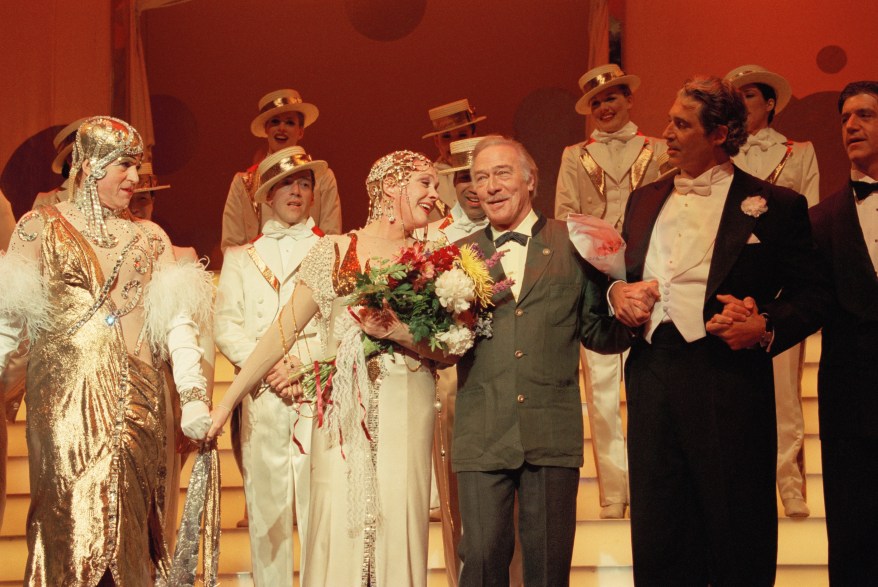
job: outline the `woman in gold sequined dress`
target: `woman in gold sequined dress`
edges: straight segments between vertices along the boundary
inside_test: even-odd
[[[206,321],[210,313],[211,277],[197,263],[175,264],[169,238],[155,223],[133,219],[127,208],[135,186],[143,146],[139,134],[125,122],[105,116],[88,119],[76,133],[70,200],[26,214],[18,223],[8,254],[0,259],[0,284],[13,274],[16,285],[0,301],[0,368],[5,367],[7,354],[26,335],[31,341],[26,393],[31,502],[27,523],[28,558],[25,581],[26,585],[163,585],[170,565],[162,527],[165,463],[165,396],[159,362],[169,356],[189,423],[187,435],[202,436],[207,410],[195,320]]]
[[[343,299],[352,292],[355,275],[379,259],[390,259],[403,247],[413,244],[412,230],[424,227],[437,199],[437,173],[425,156],[403,150],[378,159],[366,180],[371,202],[369,222],[361,229],[344,236],[328,236],[316,244],[302,264],[300,281],[277,326],[269,329],[212,415],[214,424],[207,436],[212,439],[224,425],[231,408],[283,355],[282,332],[292,335],[314,317],[328,348],[327,356],[336,354],[337,372],[334,379],[333,404],[323,427],[314,426],[312,438],[312,477],[308,547],[309,561],[302,582],[303,586],[425,586],[427,575],[427,541],[435,394],[434,361],[448,362],[441,352],[431,352],[426,344],[414,344],[407,327],[390,315],[361,311],[355,320]],[[360,328],[372,336],[393,341],[395,351],[372,358],[361,369],[343,368],[346,343],[360,336]],[[266,380],[277,388],[290,384],[270,374]]]

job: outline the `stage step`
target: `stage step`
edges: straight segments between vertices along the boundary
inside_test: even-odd
[[[826,585],[826,542],[816,398],[816,361],[819,356],[820,341],[818,334],[808,341],[803,389],[806,428],[805,451],[808,475],[808,500],[813,516],[805,521],[782,518],[782,506],[777,502],[780,511],[777,586],[782,587],[814,587]],[[585,464],[581,471],[580,487],[577,503],[577,530],[570,584],[578,587],[619,587],[632,585],[629,520],[600,520],[597,485],[586,413],[582,411],[585,427]],[[21,584],[27,555],[24,535],[27,511],[30,502],[25,433],[26,409],[23,405],[17,422],[9,426],[8,496],[5,516],[0,533],[0,587]],[[248,530],[235,527],[245,511],[242,480],[231,453],[229,434],[220,437],[220,455],[223,477],[221,522],[222,528],[220,568],[222,584],[228,586],[251,587]],[[433,587],[446,586],[440,524],[432,523],[430,529],[428,586]],[[215,398],[221,397],[233,376],[232,366],[220,355],[215,376]],[[180,513],[191,468],[191,458],[181,473]],[[623,402],[623,419],[626,414]]]

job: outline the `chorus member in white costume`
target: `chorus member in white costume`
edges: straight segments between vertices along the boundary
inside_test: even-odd
[[[434,163],[439,172],[452,167],[451,160],[450,146],[453,141],[461,140],[475,135],[477,123],[486,120],[487,116],[476,116],[474,108],[470,105],[469,100],[465,98],[427,110],[434,130],[423,135],[423,139],[432,138],[438,152],[438,156]],[[443,217],[457,203],[457,197],[451,175],[440,175],[438,191],[440,200],[437,207],[434,220]]]
[[[754,176],[774,184],[789,188],[805,196],[810,207],[819,203],[819,173],[814,147],[810,142],[792,142],[771,127],[774,117],[790,102],[791,88],[786,79],[757,65],[745,65],[730,71],[725,78],[742,92],[747,110],[747,141],[733,160],[738,167]],[[804,340],[773,359],[778,436],[777,483],[786,516],[799,518],[808,517],[811,513],[806,502],[806,472],[804,458],[804,419],[802,409],[802,377],[806,344]]]
[[[588,140],[564,149],[556,186],[555,217],[564,221],[569,213],[589,214],[604,219],[620,230],[629,193],[633,190],[654,181],[660,173],[658,159],[667,151],[664,141],[643,135],[629,116],[634,103],[633,94],[639,87],[641,80],[637,75],[627,75],[614,63],[591,69],[578,80],[583,93],[576,105],[577,113],[592,117],[595,129]],[[623,365],[628,352],[621,355],[602,355],[583,348],[581,352],[582,371],[585,375],[585,392],[600,495],[601,518],[623,518],[628,501],[628,484],[626,450],[620,408],[620,389],[623,377]]]
[[[53,140],[53,144],[56,150],[56,155],[51,165],[52,171],[64,178],[64,182],[59,186],[47,192],[38,193],[32,206],[34,210],[43,205],[56,204],[67,199],[69,186],[68,178],[70,170],[73,145],[77,130],[86,119],[82,118],[69,124],[59,131]]]
[[[298,91],[291,89],[281,89],[265,95],[259,101],[259,113],[251,123],[250,130],[254,136],[267,139],[267,156],[281,149],[298,145],[304,136],[305,129],[316,121],[320,110],[314,105],[303,101]],[[273,216],[269,206],[255,202],[254,197],[259,185],[259,179],[256,170],[258,165],[253,165],[245,171],[237,173],[233,178],[226,201],[223,214],[221,248],[224,252],[229,246],[245,245],[259,235],[264,225]],[[341,208],[336,179],[332,170],[328,169],[318,180],[314,190],[314,203],[311,209],[311,216],[322,231],[328,234],[337,234],[341,232],[342,222]]]
[[[332,411],[312,436],[311,504],[306,542],[308,557],[303,586],[425,586],[427,581],[428,511],[435,402],[434,361],[450,362],[440,351],[432,352],[426,343],[414,344],[408,329],[389,312],[360,310],[355,320],[344,299],[353,291],[356,273],[412,244],[412,231],[425,226],[438,198],[436,172],[431,162],[421,154],[400,150],[377,160],[366,181],[371,204],[367,226],[346,235],[322,238],[301,265],[299,281],[277,324],[270,327],[213,413],[214,423],[207,437],[214,438],[228,418],[231,409],[269,372],[301,329],[314,319],[320,332],[326,334],[327,354],[335,354],[338,368],[333,381]],[[356,369],[357,360],[349,352],[361,329],[376,338],[391,340],[394,352],[378,354]],[[282,377],[267,376],[274,386],[288,384]]]
[[[272,209],[272,219],[266,222],[262,235],[254,243],[227,249],[219,282],[215,315],[216,346],[239,369],[277,317],[281,306],[289,299],[300,276],[299,268],[303,260],[322,235],[310,215],[316,178],[328,168],[325,162],[312,160],[300,146],[280,150],[262,161],[257,170],[261,185],[254,196],[257,203],[265,203]],[[307,534],[310,480],[311,424],[313,415],[309,405],[296,405],[290,397],[289,387],[279,390],[262,381],[243,398],[242,443],[244,488],[248,511],[251,554],[254,583],[258,586],[293,587],[293,527],[294,511],[302,547],[299,568],[301,575],[305,574],[307,554],[304,538]],[[298,364],[324,358],[316,326],[308,325],[287,357],[274,364],[273,371],[287,374],[286,364]]]

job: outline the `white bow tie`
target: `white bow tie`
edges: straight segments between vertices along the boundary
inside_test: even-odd
[[[766,151],[776,143],[770,140],[756,138],[756,135],[750,135],[745,143],[741,147],[741,151],[746,155],[753,146],[758,146],[761,151]]]
[[[709,196],[711,192],[711,184],[709,176],[702,175],[697,178],[687,178],[677,175],[674,179],[675,190],[682,195],[687,195],[689,194],[703,196]]]
[[[289,237],[295,240],[299,240],[305,238],[313,233],[311,229],[307,227],[305,223],[301,223],[290,226],[286,226],[274,220],[269,220],[265,225],[263,229],[263,235],[269,238],[279,240],[285,237]]]
[[[486,221],[474,222],[468,217],[464,215],[463,218],[454,221],[454,227],[458,229],[467,234],[470,234],[475,231],[482,228],[486,225]]]
[[[609,133],[597,130],[593,133],[593,137],[596,142],[600,142],[606,144],[611,141],[616,140],[625,143],[637,136],[637,131],[632,129],[623,129],[625,128]]]

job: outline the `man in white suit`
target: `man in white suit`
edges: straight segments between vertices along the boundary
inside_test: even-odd
[[[810,142],[792,142],[771,127],[774,118],[788,103],[792,95],[790,86],[786,79],[757,65],[744,65],[731,71],[725,78],[741,90],[747,110],[747,141],[733,160],[736,166],[756,177],[777,185],[789,188],[805,196],[810,207],[819,203],[819,173],[814,147]],[[801,381],[804,362],[805,341],[773,358],[778,437],[777,484],[787,517],[799,518],[808,517],[810,512],[806,502],[806,482],[804,456],[804,422],[801,400]]]
[[[579,84],[584,94],[575,105],[578,113],[593,117],[595,130],[587,141],[570,146],[564,150],[557,181],[555,217],[565,221],[569,213],[589,214],[604,219],[620,230],[628,196],[631,191],[655,180],[659,174],[659,158],[667,151],[664,141],[644,136],[630,118],[634,92],[640,85],[640,77],[626,74],[614,63],[592,69],[580,78]],[[601,355],[582,348],[581,362],[586,384],[585,392],[599,487],[602,518],[623,518],[628,501],[627,462],[620,410],[620,389],[625,355]]]
[[[301,543],[300,572],[306,564],[307,554],[304,549],[307,521],[310,475],[311,414],[307,405],[293,405],[288,373],[301,363],[322,359],[316,327],[310,325],[266,379],[283,382],[273,387],[264,381],[244,399],[241,437],[245,496],[248,510],[253,575],[256,586],[293,586],[293,504]],[[298,266],[322,234],[310,216],[315,183],[328,166],[322,161],[312,161],[301,147],[290,147],[274,153],[261,162],[257,170],[261,185],[255,194],[255,202],[269,206],[274,216],[265,223],[262,235],[251,244],[229,248],[226,252],[218,288],[215,327],[217,347],[239,368],[289,300],[298,279]]]

